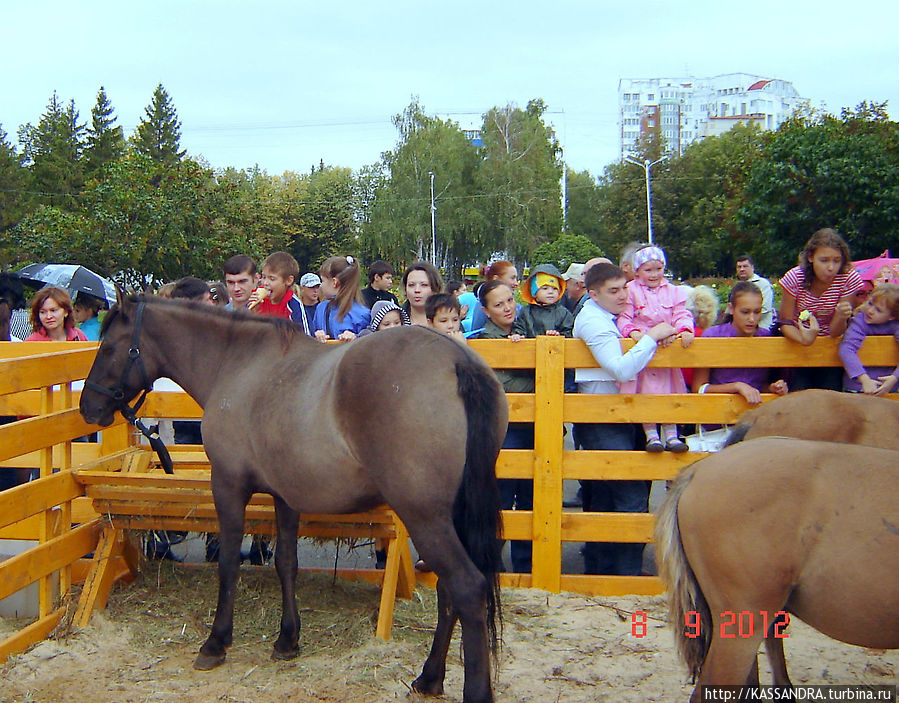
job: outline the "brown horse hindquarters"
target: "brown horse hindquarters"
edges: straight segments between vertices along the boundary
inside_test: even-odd
[[[743,414],[734,428],[728,443],[768,436],[784,436],[802,439],[850,443],[899,450],[899,401],[853,393],[843,393],[827,390],[811,389],[793,393],[777,398]]]
[[[480,358],[443,335],[420,328],[399,328],[358,340],[342,359],[335,394],[340,401],[335,407],[337,422],[351,452],[367,465],[367,473],[373,477],[384,497],[398,513],[433,511],[439,506],[450,516],[465,464],[467,422],[465,405],[459,395],[458,362],[484,365]],[[370,354],[367,342],[377,336],[380,344],[377,355]],[[496,430],[501,444],[506,420],[496,417]],[[500,387],[496,405],[505,409],[505,400]],[[496,442],[496,438],[484,437],[485,443]]]
[[[769,624],[778,610],[787,609],[828,636],[862,646],[891,648],[899,646],[899,508],[895,486],[899,477],[899,453],[876,448],[768,437],[741,443],[695,464],[691,482],[684,488],[676,511],[683,549],[712,614],[711,644],[701,671],[700,684],[743,683],[752,665],[758,645],[764,633],[759,621],[767,617]],[[752,638],[720,638],[722,623],[729,635],[737,633],[738,626],[727,624],[732,615],[747,611],[753,614],[755,625]]]

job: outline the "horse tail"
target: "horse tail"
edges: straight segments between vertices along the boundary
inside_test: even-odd
[[[491,370],[478,361],[468,358],[456,362],[457,388],[467,416],[466,459],[461,483],[455,499],[453,517],[455,529],[468,555],[487,581],[487,623],[491,649],[497,652],[498,632],[502,623],[499,581],[498,575],[502,568],[500,535],[501,521],[501,501],[495,471],[496,460],[502,443],[505,420],[498,429],[497,418],[504,414],[502,389]]]
[[[668,590],[669,622],[675,630],[675,645],[678,654],[686,664],[695,682],[699,674],[710,645],[713,625],[708,605],[685,554],[678,523],[678,507],[680,498],[692,479],[695,469],[690,466],[679,475],[670,488],[667,496],[657,515],[655,531],[656,553],[659,575]],[[700,619],[698,637],[687,637],[687,613],[698,613]]]
[[[724,447],[743,441],[751,428],[752,428],[753,424],[749,422],[741,422],[743,421],[737,423],[729,434],[725,442]]]

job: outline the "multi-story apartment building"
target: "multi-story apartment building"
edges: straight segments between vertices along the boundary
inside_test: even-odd
[[[808,100],[801,97],[791,82],[742,73],[733,73],[707,78],[672,78],[620,79],[618,91],[619,111],[619,149],[621,158],[633,153],[641,139],[655,133],[662,137],[665,153],[680,154],[689,144],[707,137],[724,133],[737,123],[754,123],[764,130],[775,130],[798,109],[808,108]]]

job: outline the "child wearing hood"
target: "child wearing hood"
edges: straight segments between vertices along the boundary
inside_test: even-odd
[[[571,338],[575,318],[563,303],[563,295],[565,291],[565,281],[557,268],[551,264],[541,264],[534,268],[521,287],[521,297],[528,304],[522,307],[513,325],[510,338],[534,338],[539,335],[560,335]]]
[[[409,325],[410,321],[408,313],[392,301],[386,300],[377,300],[371,308],[371,322],[368,327],[360,331],[358,336],[364,336],[374,332],[383,330],[398,326]]]

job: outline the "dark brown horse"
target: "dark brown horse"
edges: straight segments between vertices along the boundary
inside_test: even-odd
[[[899,450],[899,402],[870,395],[811,389],[788,394],[775,399],[742,415],[727,440],[728,445],[747,439],[769,436],[781,436],[813,440],[850,443]],[[775,686],[791,686],[784,655],[784,639],[769,632],[765,639],[765,647],[772,670]],[[758,685],[758,668],[756,664],[750,674],[748,683]]]
[[[274,497],[278,534],[275,563],[282,587],[282,619],[273,657],[284,659],[298,655],[299,618],[294,593],[298,512],[339,513],[362,511],[386,502],[404,522],[420,554],[438,576],[438,622],[430,654],[413,688],[428,695],[442,693],[447,650],[456,619],[461,622],[465,675],[465,703],[493,701],[489,650],[495,647],[500,604],[498,590],[500,506],[494,467],[507,425],[508,407],[501,387],[480,356],[445,336],[422,328],[399,327],[342,345],[324,345],[306,336],[286,322],[189,303],[132,297],[120,300],[104,321],[104,335],[80,402],[85,420],[108,426],[114,414],[158,377],[172,378],[203,407],[202,435],[212,469],[211,484],[220,526],[219,597],[211,634],[200,650],[194,667],[207,670],[221,663],[232,640],[233,611],[246,506],[253,493],[267,493]]]
[[[875,648],[899,648],[899,495],[895,490],[899,476],[899,452],[864,446],[771,437],[737,443],[686,468],[675,481],[659,513],[656,534],[660,575],[669,589],[671,622],[675,630],[678,650],[698,683],[691,700],[700,702],[702,685],[744,685],[768,625],[781,610],[791,613],[830,637],[852,644]]]

